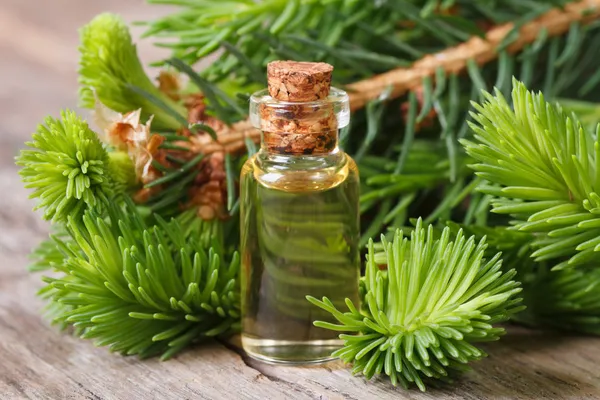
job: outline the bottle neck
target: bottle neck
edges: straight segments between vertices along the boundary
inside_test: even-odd
[[[268,176],[276,176],[285,175],[290,177],[289,173],[304,173],[308,171],[324,171],[330,169],[335,169],[344,164],[347,157],[345,153],[337,146],[328,153],[316,154],[291,154],[277,150],[269,149],[265,148],[265,146],[261,146],[254,158],[255,166],[264,173],[271,174]]]
[[[315,132],[282,132],[262,131],[261,138],[261,149],[265,152],[271,155],[294,156],[324,156],[338,152],[338,145],[339,131],[336,129],[332,130],[326,130]]]

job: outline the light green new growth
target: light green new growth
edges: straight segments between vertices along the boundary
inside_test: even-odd
[[[79,77],[80,89],[79,93],[81,105],[87,108],[94,108],[96,96],[100,102],[109,108],[122,113],[142,109],[142,120],[146,120],[154,114],[153,127],[159,130],[167,129],[175,130],[186,124],[185,119],[186,112],[183,106],[176,103],[160,91],[147,76],[138,57],[136,46],[132,43],[132,39],[127,26],[119,16],[113,14],[105,13],[97,16],[81,30],[80,61]]]
[[[129,200],[125,202],[127,207],[108,206],[108,220],[93,212],[87,211],[80,223],[70,217],[67,226],[70,238],[54,238],[63,257],[60,262],[55,252],[47,252],[53,259],[40,262],[51,261],[53,269],[63,275],[57,278],[44,278],[48,285],[40,291],[42,295],[52,300],[51,309],[55,321],[64,325],[72,324],[83,338],[93,339],[98,346],[106,346],[125,355],[137,354],[144,357],[162,353],[164,358],[168,358],[191,343],[237,329],[239,324],[239,299],[237,279],[240,258],[235,253],[228,265],[217,241],[213,239],[213,247],[206,249],[198,231],[186,232],[176,220],[166,223],[160,219],[158,226],[147,226]]]
[[[537,249],[532,255],[538,261],[570,257],[567,261],[561,262],[553,268],[557,269],[584,264],[593,260],[600,260],[600,218],[600,146],[595,135],[585,130],[574,115],[567,117],[558,106],[547,103],[542,95],[529,92],[523,84],[514,80],[512,95],[512,108],[498,90],[495,96],[484,92],[485,102],[481,105],[473,103],[478,113],[471,113],[476,123],[470,124],[476,135],[473,141],[467,140],[461,141],[468,153],[480,163],[472,166],[477,175],[501,186],[487,186],[482,190],[497,197],[493,204],[493,212],[513,215],[515,219],[515,228],[527,232],[544,233],[532,243]]]
[[[596,135],[583,128],[574,115],[569,116],[562,112],[559,106],[546,103],[542,95],[529,92],[521,82],[513,81],[512,108],[498,92],[495,97],[486,92],[484,104],[475,106],[479,113],[472,115],[478,124],[471,124],[476,134],[473,141],[462,141],[468,153],[481,163],[472,166],[480,176],[499,186],[485,186],[483,190],[498,197],[493,202],[495,212],[512,214],[516,220],[515,228],[532,233],[524,244],[515,239],[514,235],[500,244],[505,252],[504,261],[518,269],[518,278],[523,282],[525,302],[529,310],[517,318],[528,323],[587,333],[600,334],[600,271],[597,267],[600,245],[599,191],[600,185],[597,174],[600,169],[599,147]]]
[[[451,240],[450,228],[445,228],[440,239],[435,239],[433,226],[424,228],[420,219],[409,242],[400,229],[396,232],[392,243],[381,237],[388,269],[381,270],[377,264],[373,241],[369,243],[364,289],[363,307],[360,311],[347,299],[348,312],[342,313],[326,298],[321,301],[308,296],[309,301],[330,312],[339,321],[339,325],[316,321],[315,325],[323,328],[354,333],[339,335],[345,342],[344,347],[333,354],[345,362],[354,364],[353,373],[362,373],[367,379],[381,373],[388,375],[395,386],[398,382],[405,387],[414,382],[423,391],[428,378],[449,380],[453,373],[465,370],[468,362],[484,357],[485,353],[471,343],[496,340],[504,333],[504,328],[494,328],[493,324],[504,321],[523,308],[515,295],[521,291],[520,284],[513,280],[516,271],[501,272],[500,252],[490,259],[483,258],[486,247],[485,238],[476,243],[474,237],[466,238],[461,231]]]
[[[88,124],[77,116],[73,111],[62,111],[60,120],[47,116],[44,125],[39,125],[32,141],[25,143],[30,149],[22,150],[16,161],[17,165],[22,166],[20,173],[26,188],[35,189],[30,197],[40,200],[35,209],[44,209],[44,219],[65,222],[67,218],[78,219],[86,209],[100,207],[112,193],[114,188],[109,169],[109,160],[106,151],[95,133],[89,129]]]

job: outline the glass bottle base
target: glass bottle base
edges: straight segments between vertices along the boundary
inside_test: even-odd
[[[245,352],[252,358],[264,362],[275,364],[300,365],[324,363],[336,359],[330,354],[342,347],[343,341],[339,339],[299,341],[280,340],[264,339],[242,335],[242,345]]]

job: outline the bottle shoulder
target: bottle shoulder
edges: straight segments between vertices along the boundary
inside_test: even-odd
[[[330,189],[342,183],[353,184],[358,184],[359,178],[358,169],[354,160],[344,152],[340,151],[330,156],[322,157],[305,157],[301,156],[285,157],[267,157],[263,154],[258,153],[249,158],[242,169],[242,179],[248,179],[255,180],[264,186],[285,191],[316,191]]]

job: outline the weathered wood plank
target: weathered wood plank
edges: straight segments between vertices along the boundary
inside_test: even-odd
[[[32,200],[27,199],[28,193],[20,182],[17,168],[12,166],[4,167],[0,163],[0,187],[3,188],[0,194],[0,254],[7,256],[22,256],[28,253],[35,244],[47,234],[48,224],[41,220],[40,215],[31,211],[35,204]],[[23,269],[22,265],[16,267],[0,264],[0,274],[15,269]],[[12,163],[12,159],[7,161]]]
[[[135,358],[109,354],[104,348],[94,348],[91,342],[78,339],[66,333],[61,334],[41,320],[37,312],[9,294],[0,294],[0,339],[0,398],[11,398],[23,396],[34,399],[58,399],[71,397],[97,399],[173,399],[192,398],[215,399],[231,396],[248,399],[281,398],[310,399],[312,395],[284,382],[270,379],[259,372],[245,365],[240,356],[216,343],[193,349],[168,362],[160,362],[157,358],[141,362]]]
[[[456,384],[439,389],[429,389],[427,393],[407,392],[400,388],[393,388],[386,380],[378,379],[368,382],[363,378],[351,376],[350,371],[339,362],[332,363],[322,367],[288,367],[269,365],[248,359],[247,363],[267,376],[285,380],[303,386],[330,396],[341,396],[347,399],[381,399],[385,398],[440,399],[460,398],[473,399],[491,398],[532,399],[553,399],[600,398],[600,338],[560,336],[554,333],[534,331],[509,324],[509,334],[499,342],[486,344],[483,348],[490,353],[490,357],[472,365],[474,369],[457,380]]]

